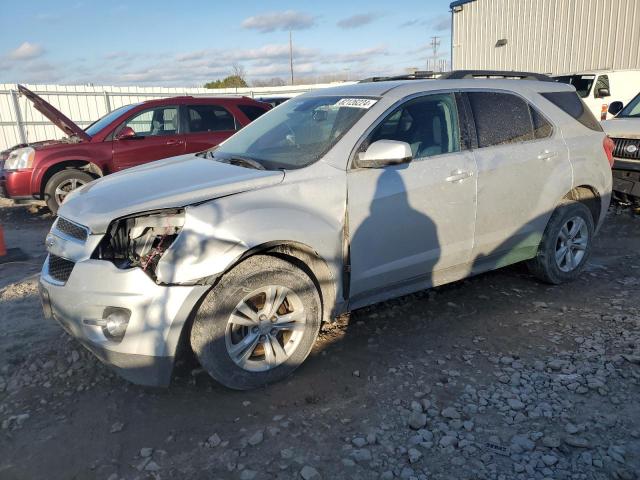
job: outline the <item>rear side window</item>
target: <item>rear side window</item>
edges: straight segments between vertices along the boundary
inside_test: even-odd
[[[553,131],[553,127],[535,108],[531,107],[530,108],[534,131],[534,135],[536,139],[546,138],[551,136]]]
[[[478,144],[480,148],[498,145],[518,143],[535,139],[529,104],[521,98],[511,94],[492,92],[468,92],[468,96],[475,122]]]
[[[266,113],[266,109],[252,105],[244,105],[240,104],[242,105],[238,105],[239,110],[251,121],[253,121],[265,113]]]
[[[603,131],[602,128],[590,110],[587,109],[576,93],[572,92],[548,92],[540,94],[545,98],[561,109],[566,113],[578,121],[583,125],[588,128],[595,131]]]
[[[193,133],[200,132],[210,132],[235,130],[235,120],[231,113],[221,106],[213,105],[191,105],[187,107],[187,112],[189,128],[189,132]]]

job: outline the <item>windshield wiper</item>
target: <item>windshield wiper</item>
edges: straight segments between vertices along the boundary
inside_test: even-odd
[[[235,156],[227,158],[219,159],[217,160],[224,163],[228,163],[234,165],[239,166],[261,170],[267,170],[262,164],[255,160],[250,158]]]

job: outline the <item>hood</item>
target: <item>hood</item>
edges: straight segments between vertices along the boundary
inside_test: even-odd
[[[37,95],[21,85],[18,85],[19,92],[31,101],[36,109],[55,125],[68,135],[73,135],[85,141],[90,141],[91,137],[82,129],[76,124],[50,104]]]
[[[191,155],[184,155],[150,163],[117,173],[94,181],[69,195],[59,210],[59,215],[90,228],[93,233],[104,233],[112,220],[125,216],[160,209],[181,207],[233,194],[277,184],[283,181],[284,172],[249,169]]]
[[[636,118],[628,118],[623,117],[619,118],[614,118],[610,120],[602,121],[601,124],[607,135],[613,138],[621,138],[640,139],[640,117]]]

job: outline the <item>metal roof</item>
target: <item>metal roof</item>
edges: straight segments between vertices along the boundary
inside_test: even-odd
[[[451,2],[449,7],[452,11],[454,8],[455,7],[462,6],[465,4],[470,3],[475,1],[477,0],[456,0],[456,1]]]

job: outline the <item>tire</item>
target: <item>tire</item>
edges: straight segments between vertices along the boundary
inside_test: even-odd
[[[557,207],[550,219],[544,233],[536,256],[527,263],[531,273],[544,282],[556,285],[573,280],[579,276],[588,260],[591,253],[594,234],[594,222],[591,211],[583,204],[572,200]],[[571,256],[572,261],[568,261],[567,251],[573,252]],[[566,236],[568,230],[573,236]],[[573,229],[577,229],[574,234]]]
[[[281,380],[291,374],[308,356],[318,335],[321,319],[321,306],[320,297],[314,283],[308,275],[292,264],[280,258],[264,255],[256,255],[242,262],[222,278],[219,283],[204,298],[196,313],[191,330],[191,346],[201,364],[216,381],[229,388],[239,390],[248,390]],[[278,299],[269,303],[265,302],[268,294]]]
[[[93,176],[83,171],[75,169],[65,169],[53,175],[48,181],[44,190],[44,198],[48,208],[50,209],[52,213],[56,214],[62,202],[68,193],[94,180]],[[67,191],[63,196],[61,191]]]

